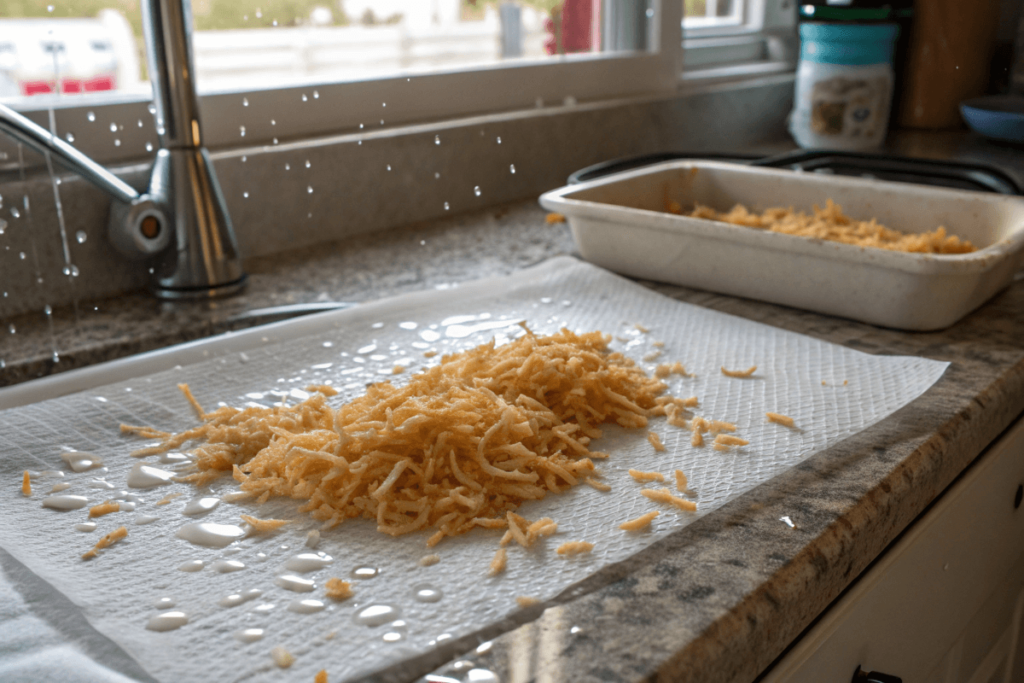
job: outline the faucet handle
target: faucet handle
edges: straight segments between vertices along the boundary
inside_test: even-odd
[[[128,203],[117,201],[112,202],[108,224],[108,233],[113,246],[124,256],[136,260],[152,256],[164,250],[172,240],[172,232],[169,228],[167,217],[165,213],[149,194],[144,194]]]

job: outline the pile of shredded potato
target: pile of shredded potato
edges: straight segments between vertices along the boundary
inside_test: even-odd
[[[760,214],[750,211],[743,205],[737,205],[727,212],[720,212],[698,203],[691,212],[684,214],[682,207],[676,202],[669,202],[666,208],[668,212],[793,235],[841,242],[858,246],[917,253],[954,254],[974,252],[976,248],[968,240],[961,240],[957,235],[947,235],[944,227],[938,227],[935,231],[918,234],[909,234],[888,228],[880,224],[873,218],[869,221],[855,220],[843,214],[841,206],[828,199],[824,208],[814,206],[813,215],[787,208],[770,208]]]
[[[666,387],[621,354],[607,349],[611,338],[598,332],[578,334],[565,330],[543,338],[530,333],[499,347],[492,342],[443,358],[440,364],[416,375],[404,387],[385,382],[370,385],[366,394],[334,409],[326,399],[335,392],[328,387],[313,387],[318,393],[294,406],[234,408],[227,406],[206,414],[184,384],[180,386],[202,419],[202,425],[175,435],[149,428],[122,426],[122,431],[162,440],[161,445],[135,452],[139,457],[174,449],[196,439],[203,442],[193,450],[198,471],[185,478],[200,485],[228,470],[260,503],[275,495],[308,501],[301,509],[331,527],[356,516],[376,520],[379,531],[394,535],[435,528],[428,545],[479,526],[508,529],[510,515],[521,503],[563,490],[594,474],[593,459],[607,455],[588,450],[591,440],[601,436],[600,424],[614,422],[631,429],[647,426],[647,414],[658,414],[664,399],[656,400]]]

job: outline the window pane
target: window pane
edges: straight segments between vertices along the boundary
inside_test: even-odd
[[[0,98],[58,94],[101,93],[111,91],[148,91],[141,38],[141,16],[137,0],[4,0],[0,5]]]
[[[243,90],[311,83],[357,80],[562,58],[567,55],[645,49],[653,23],[652,0],[192,0],[195,64],[199,91]],[[0,0],[0,98],[110,91],[145,92],[147,87],[139,0]]]

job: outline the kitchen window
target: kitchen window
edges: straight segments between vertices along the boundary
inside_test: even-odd
[[[684,80],[694,80],[791,71],[795,68],[798,46],[795,30],[796,17],[795,0],[684,0],[683,39],[685,58]]]
[[[365,132],[477,114],[571,105],[579,102],[675,91],[681,67],[682,4],[677,0],[356,0],[284,3],[278,0],[192,0],[196,28],[193,44],[206,143],[210,147],[251,146],[338,132]],[[107,8],[92,20],[80,18],[101,3],[94,0],[33,0],[46,10],[41,18],[11,17],[12,9],[0,10],[0,22],[20,23],[12,41],[15,64],[22,53],[35,88],[32,95],[16,84],[9,64],[0,63],[3,100],[46,124],[51,107],[57,132],[97,160],[106,163],[139,158],[153,146],[152,125],[141,108],[148,100],[137,8],[120,14]],[[80,60],[58,60],[35,43],[63,43],[70,56],[73,44],[85,43]],[[253,30],[217,29],[229,13],[240,14]],[[111,135],[91,134],[87,122],[110,123]],[[91,60],[100,66],[79,76],[72,66]],[[115,69],[102,70],[102,59],[122,54]],[[340,35],[356,42],[357,49],[336,47]],[[346,10],[343,23],[333,24],[332,8]],[[345,67],[345,52],[363,62]],[[419,13],[403,25],[402,11]],[[297,7],[305,13],[287,15],[286,9]],[[125,35],[135,36],[135,49]]]

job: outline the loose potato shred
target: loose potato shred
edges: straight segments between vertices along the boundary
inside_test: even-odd
[[[31,496],[32,493],[30,475],[26,469],[23,474],[22,487],[21,491],[24,497]]]
[[[642,428],[665,384],[647,376],[632,360],[607,348],[611,338],[598,332],[578,334],[565,330],[543,338],[530,333],[499,347],[493,341],[462,353],[445,356],[440,364],[411,377],[403,387],[384,382],[369,386],[365,395],[335,409],[321,391],[295,406],[221,408],[207,414],[183,384],[182,390],[203,422],[199,427],[165,437],[160,445],[138,451],[138,455],[166,452],[198,439],[201,443],[194,450],[196,472],[183,478],[200,486],[228,470],[261,503],[276,495],[307,501],[301,509],[331,527],[357,516],[375,520],[379,531],[393,536],[434,528],[428,546],[478,526],[506,526],[508,514],[524,503],[584,482],[595,472],[592,458],[608,456],[588,450],[592,440],[601,436],[600,424],[612,422],[628,428]],[[529,522],[508,525],[510,536],[521,543],[528,539]],[[535,537],[550,527],[537,527]]]
[[[85,553],[81,556],[83,560],[88,560],[97,556],[100,550],[104,549],[114,544],[127,537],[128,533],[126,527],[121,526],[103,537],[95,544],[93,548]]]

